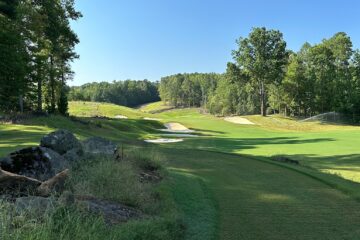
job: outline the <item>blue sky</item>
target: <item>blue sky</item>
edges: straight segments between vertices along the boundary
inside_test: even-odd
[[[76,7],[84,14],[83,18],[71,25],[80,38],[81,43],[75,48],[81,57],[73,63],[73,69],[76,73],[74,81],[69,85],[80,85],[88,82],[133,79],[141,79],[158,80],[163,76],[185,72],[225,72],[226,62],[231,61],[231,50],[236,48],[235,40],[241,36],[246,37],[253,27],[265,27],[279,30],[283,33],[289,49],[298,50],[305,41],[316,43],[340,31],[346,32],[352,39],[355,48],[360,48],[360,0],[239,0],[106,0],[76,0]]]

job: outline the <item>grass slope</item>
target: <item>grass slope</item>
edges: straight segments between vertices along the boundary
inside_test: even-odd
[[[117,105],[109,103],[86,102],[80,101],[70,101],[69,104],[69,111],[70,115],[82,117],[88,117],[101,116],[108,117],[112,118],[118,115],[125,116],[129,118],[136,119],[143,118],[146,114],[127,107]]]
[[[218,234],[220,239],[335,239],[360,239],[360,230],[358,224],[360,220],[360,203],[348,195],[331,187],[323,182],[287,168],[240,156],[192,150],[164,150],[171,157],[174,170],[190,173],[203,179],[207,186],[213,194],[218,204],[219,224],[219,230]],[[330,176],[323,175],[325,179]]]
[[[174,108],[173,106],[169,106],[164,104],[164,102],[160,101],[159,102],[149,103],[150,104],[145,104],[139,107],[139,110],[143,112],[150,113],[157,113],[169,110]]]
[[[179,122],[202,133],[203,137],[187,139],[181,143],[153,146],[160,150],[169,161],[169,167],[172,184],[168,186],[181,211],[184,215],[187,239],[359,239],[360,205],[356,199],[360,199],[360,189],[358,184],[346,181],[338,177],[317,172],[307,167],[326,172],[335,173],[345,178],[360,182],[360,153],[358,149],[360,142],[360,128],[348,126],[330,125],[318,123],[298,123],[293,120],[275,116],[264,118],[256,116],[247,117],[258,125],[237,125],[209,115],[200,114],[196,109],[171,110],[157,114],[151,114],[110,104],[77,103],[70,103],[70,112],[75,115],[82,116],[82,120],[90,123],[84,124],[57,117],[32,119],[27,125],[1,125],[0,146],[0,155],[4,154],[19,145],[30,145],[38,140],[42,134],[58,127],[67,128],[83,138],[93,135],[103,136],[119,142],[127,142],[143,145],[142,139],[155,136],[161,126],[160,122],[140,120],[144,117],[161,118],[163,122]],[[298,160],[306,167],[296,167],[270,162],[266,158],[273,155],[285,155]],[[94,119],[89,117],[96,115],[112,117],[118,114],[127,116],[133,119],[109,120]]]

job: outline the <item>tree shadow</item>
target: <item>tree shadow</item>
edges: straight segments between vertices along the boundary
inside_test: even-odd
[[[303,139],[296,137],[283,137],[261,138],[223,138],[203,137],[200,138],[190,139],[186,139],[186,141],[177,144],[178,147],[187,148],[194,148],[213,151],[228,152],[232,153],[234,152],[238,152],[242,150],[258,148],[264,145],[285,145],[308,144],[312,144],[322,142],[336,141],[332,138],[321,138],[307,139]]]

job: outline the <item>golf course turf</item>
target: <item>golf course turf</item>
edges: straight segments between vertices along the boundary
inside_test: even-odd
[[[360,238],[359,224],[360,220],[360,203],[351,197],[318,180],[293,170],[272,164],[240,156],[202,151],[182,151],[177,154],[171,153],[173,170],[171,171],[187,172],[202,179],[215,198],[217,205],[219,221],[218,234],[219,239],[356,239]]]
[[[186,239],[236,239],[347,239],[352,240],[360,239],[360,127],[318,123],[300,123],[291,119],[274,116],[263,118],[256,116],[246,116],[256,125],[242,125],[227,122],[220,118],[200,113],[197,109],[180,109],[151,114],[109,104],[105,105],[76,102],[71,102],[70,107],[70,114],[81,116],[83,121],[91,121],[86,125],[59,117],[33,119],[24,125],[1,125],[0,146],[0,155],[4,155],[13,150],[24,146],[35,145],[43,134],[57,128],[67,128],[83,139],[90,136],[102,136],[118,142],[137,143],[142,147],[156,149],[166,158],[171,182],[171,191],[183,215]],[[163,123],[178,122],[195,131],[201,137],[193,138],[185,138],[183,142],[164,144],[147,144],[142,140],[156,138]],[[299,161],[299,166],[271,161],[270,156],[280,155]],[[116,114],[126,115],[130,119],[112,119]],[[92,115],[110,117],[110,119],[87,118]],[[146,121],[143,117],[162,119],[158,121]]]

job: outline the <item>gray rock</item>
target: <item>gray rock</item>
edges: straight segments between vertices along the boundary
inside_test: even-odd
[[[75,197],[73,193],[69,191],[64,191],[60,196],[58,199],[58,203],[64,206],[69,206],[75,203]]]
[[[81,197],[77,196],[76,201],[79,207],[84,209],[92,213],[102,215],[108,224],[116,224],[128,221],[130,220],[142,218],[143,214],[138,210],[121,204],[103,200],[101,200],[91,197],[87,197],[83,196]]]
[[[117,145],[109,140],[103,138],[97,137],[92,137],[82,142],[83,150],[85,154],[99,154],[103,155],[112,156],[114,155],[117,149]]]
[[[70,132],[66,130],[58,130],[56,131],[51,133],[45,136],[41,139],[40,146],[44,147],[49,148],[62,155],[73,149],[78,149],[78,151],[80,151],[82,146],[81,145],[78,139]]]
[[[41,182],[35,179],[24,176],[19,175],[5,171],[0,169],[0,195],[5,195],[18,196],[25,195],[27,194],[36,192],[36,188],[41,184]]]
[[[3,170],[20,175],[24,175],[24,176],[37,179],[43,181],[55,176],[55,174],[68,168],[68,163],[62,156],[50,149],[42,147],[29,147],[31,148],[26,148],[10,153],[7,157],[0,159],[0,166]]]
[[[83,158],[84,153],[82,147],[81,149],[79,148],[76,148],[72,149],[68,151],[64,154],[62,155],[65,159],[71,163]]]
[[[55,200],[51,198],[40,197],[36,196],[32,196],[28,197],[25,197],[17,198],[15,202],[14,208],[17,215],[21,215],[28,214],[38,218],[38,217],[42,217],[45,214],[53,210],[55,206]]]

